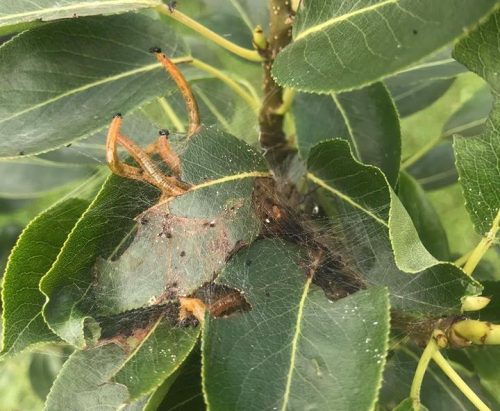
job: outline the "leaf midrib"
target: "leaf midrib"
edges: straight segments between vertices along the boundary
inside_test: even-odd
[[[67,6],[59,7],[54,7],[19,13],[12,14],[8,14],[4,17],[0,17],[0,25],[8,24],[9,22],[16,23],[16,19],[20,19],[31,16],[37,19],[45,15],[55,12],[67,11],[69,12],[79,10],[94,9],[97,7],[105,5],[106,6],[134,4],[143,4],[146,6],[155,6],[161,3],[157,0],[117,0],[105,1],[101,0],[101,1],[88,2],[84,3],[78,3]]]
[[[293,375],[294,371],[298,348],[298,343],[300,336],[302,327],[303,317],[303,313],[306,300],[312,280],[312,276],[309,276],[304,286],[304,289],[298,306],[298,310],[294,334],[292,340],[290,359],[290,364],[287,376],[285,391],[283,397],[283,403],[280,411],[286,411],[290,397],[291,385],[293,379]]]
[[[152,64],[118,74],[113,76],[107,77],[91,83],[86,84],[83,86],[72,89],[52,98],[27,108],[0,120],[0,124],[13,119],[37,109],[48,105],[66,97],[79,93],[98,86],[125,78],[140,73],[151,71],[161,67],[161,63],[154,63]]]
[[[369,216],[373,219],[387,228],[389,228],[388,223],[358,203],[348,196],[337,190],[332,187],[322,179],[313,174],[314,173],[307,173],[307,178],[316,184],[320,186],[338,197],[352,206],[360,210]]]
[[[360,9],[354,11],[340,16],[336,16],[325,21],[317,25],[312,26],[300,33],[295,37],[295,42],[314,33],[319,32],[325,29],[338,23],[349,19],[354,16],[370,12],[379,8],[383,7],[388,4],[396,4],[400,0],[386,0],[380,3]]]

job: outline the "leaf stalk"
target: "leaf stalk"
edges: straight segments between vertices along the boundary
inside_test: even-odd
[[[455,385],[479,411],[492,411],[477,395],[451,366],[443,355],[439,351],[435,351],[432,357],[434,361]]]
[[[255,112],[258,112],[260,103],[256,98],[249,93],[236,81],[222,71],[198,59],[193,58],[190,64],[195,67],[212,75],[223,82],[245,101]]]
[[[464,265],[463,270],[467,275],[471,276],[474,270],[484,255],[492,245],[496,237],[498,231],[500,227],[500,210],[498,210],[497,214],[493,222],[492,227],[485,237],[483,237],[479,243],[472,252]]]
[[[423,352],[419,360],[414,376],[410,390],[410,397],[412,401],[414,410],[420,410],[420,393],[423,380],[424,376],[429,364],[431,359],[435,353],[439,351],[439,346],[437,342],[437,336],[445,336],[441,331],[435,330]]]
[[[242,47],[230,41],[209,29],[176,9],[170,10],[167,5],[162,4],[155,9],[162,14],[169,17],[190,28],[209,40],[238,56],[250,61],[261,62],[263,59],[257,51]]]

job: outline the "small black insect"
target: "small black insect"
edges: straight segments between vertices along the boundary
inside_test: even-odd
[[[173,13],[176,8],[177,4],[177,1],[171,1],[167,4],[168,10],[171,12],[169,13]]]
[[[152,53],[160,53],[162,52],[161,48],[157,47],[152,47],[148,50]]]
[[[164,129],[160,129],[162,130],[159,130],[159,135],[162,136],[168,137],[170,134],[169,130]]]

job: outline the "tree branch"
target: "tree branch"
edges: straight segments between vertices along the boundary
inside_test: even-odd
[[[281,87],[277,85],[271,75],[271,71],[272,65],[276,56],[291,40],[291,18],[292,12],[290,0],[269,0],[270,14],[270,20],[268,42],[268,46],[265,50],[260,49],[259,52],[264,58],[263,68],[264,72],[263,84],[264,100],[259,114],[260,134],[260,143],[262,148],[274,158],[278,152],[286,151],[287,144],[286,137],[283,131],[283,126],[284,114],[275,112],[283,103],[283,91]]]

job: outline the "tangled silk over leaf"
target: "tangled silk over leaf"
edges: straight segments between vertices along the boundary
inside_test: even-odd
[[[391,307],[417,316],[426,315],[446,315],[460,312],[461,297],[469,293],[476,294],[481,290],[481,286],[453,264],[436,260],[423,246],[408,214],[378,168],[357,162],[353,157],[346,141],[340,140],[331,140],[317,145],[311,150],[308,162],[308,179],[319,186],[318,198],[330,218],[349,225],[348,234],[344,240],[349,246],[351,261],[370,285],[383,285],[388,287],[391,301]]]
[[[259,233],[261,222],[252,205],[253,183],[257,177],[268,176],[262,157],[252,148],[241,141],[214,128],[206,128],[186,142],[178,141],[175,147],[181,158],[183,180],[192,185],[191,189],[183,195],[152,207],[157,195],[154,189],[112,176],[73,230],[55,264],[42,281],[41,289],[49,298],[44,310],[45,317],[51,328],[63,339],[79,347],[86,346],[83,323],[91,318],[120,314],[126,311],[163,303],[183,295],[188,295],[207,282],[221,269],[233,249],[240,243],[250,244]],[[121,243],[125,237],[133,237],[125,251]],[[133,238],[136,225],[139,229]]]
[[[312,278],[306,280],[300,261],[304,252],[296,246],[279,240],[261,240],[236,255],[216,281],[243,291],[253,309],[243,316],[226,318],[210,318],[203,332],[203,375],[207,403],[212,410],[240,409],[251,410],[274,409],[280,410],[313,408],[318,409],[367,410],[372,408],[376,398],[388,346],[389,322],[389,308],[387,291],[381,288],[372,288],[367,291],[361,291],[335,302],[328,300],[320,288],[312,284]],[[356,391],[362,385],[363,391]]]

